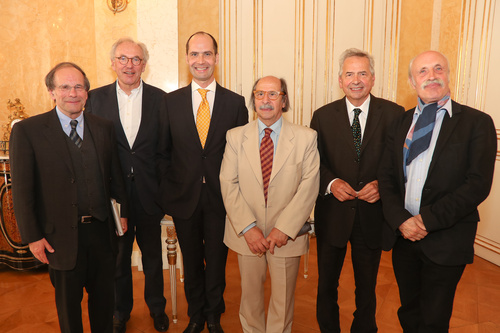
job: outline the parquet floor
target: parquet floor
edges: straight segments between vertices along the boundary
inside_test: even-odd
[[[0,265],[0,333],[50,333],[59,331],[54,300],[54,293],[46,269],[29,272],[18,272]],[[467,266],[463,278],[459,284],[451,324],[450,333],[500,333],[500,268],[476,256],[474,264]],[[293,333],[320,332],[315,317],[315,306],[317,282],[316,248],[315,239],[312,238],[309,265],[309,276],[306,278],[300,273],[297,284]],[[378,300],[377,319],[380,333],[389,333],[402,332],[397,319],[396,311],[399,305],[398,291],[391,265],[390,253],[383,253],[379,273],[377,291]],[[235,253],[230,251],[227,266],[226,311],[221,320],[222,325],[226,333],[237,333],[242,332],[239,321],[238,314],[240,295],[240,277]],[[143,274],[134,267],[134,289],[135,305],[127,326],[127,333],[155,333],[147,307],[142,297],[144,285]],[[349,332],[350,323],[354,309],[354,289],[353,274],[348,251],[340,283],[339,300],[341,311],[342,332]],[[178,323],[171,323],[168,333],[181,333],[188,323],[187,306],[184,297],[183,286],[178,277]],[[165,270],[165,292],[168,302],[166,312],[171,317],[169,274]],[[87,317],[87,312],[84,306],[83,311],[85,332],[90,332]]]

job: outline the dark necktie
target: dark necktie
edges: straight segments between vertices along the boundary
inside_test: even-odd
[[[354,110],[353,108],[354,114],[354,118],[351,127],[353,135],[355,149],[357,154],[358,158],[360,157],[361,143],[361,128],[359,120],[359,114],[361,113],[361,109],[357,108],[355,108]]]
[[[407,166],[419,155],[423,152],[428,149],[431,140],[436,118],[436,113],[438,108],[437,103],[426,105],[416,122],[413,131],[411,131],[406,140],[404,148],[405,152],[405,165]]]
[[[263,181],[263,185],[265,201],[267,206],[268,190],[269,182],[272,169],[274,149],[274,145],[270,135],[273,129],[269,128],[265,128],[265,135],[261,142],[260,149],[261,165]]]
[[[82,145],[82,140],[78,134],[76,130],[76,129],[78,122],[77,120],[71,120],[70,123],[71,129],[69,137],[78,148],[80,148]]]

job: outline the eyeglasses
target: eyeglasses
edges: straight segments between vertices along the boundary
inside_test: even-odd
[[[71,92],[74,88],[77,93],[78,93],[82,92],[86,90],[84,86],[79,84],[74,86],[67,85],[63,85],[56,87],[61,91],[67,93]]]
[[[268,98],[271,100],[277,100],[281,95],[285,95],[285,93],[284,92],[272,91],[263,91],[259,90],[257,91],[253,91],[254,97],[259,100],[263,99],[267,93]]]
[[[142,62],[143,59],[136,57],[131,58],[124,56],[119,56],[121,57],[116,57],[114,58],[118,59],[119,63],[123,65],[127,65],[129,61],[130,60],[131,60],[133,65],[135,66],[139,66]]]

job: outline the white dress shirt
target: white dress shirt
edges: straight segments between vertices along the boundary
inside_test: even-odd
[[[198,109],[202,99],[201,95],[198,89],[204,89],[208,90],[206,97],[209,104],[210,112],[210,116],[212,116],[215,97],[216,85],[216,81],[214,80],[205,88],[200,87],[196,82],[192,81],[191,83],[192,95],[192,99],[194,119],[196,123]]]
[[[141,78],[139,87],[132,90],[130,95],[121,89],[117,80],[116,85],[120,120],[129,144],[130,148],[132,148],[134,143],[140,126],[142,114],[142,99],[143,83]]]

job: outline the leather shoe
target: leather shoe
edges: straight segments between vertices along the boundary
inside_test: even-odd
[[[168,330],[169,326],[169,319],[165,312],[156,315],[152,314],[151,315],[152,319],[153,317],[154,323],[154,327],[157,331],[162,332],[164,332]]]
[[[196,322],[190,322],[187,327],[183,332],[184,333],[198,333],[202,332],[204,328],[204,324],[194,323]]]
[[[224,333],[224,332],[220,324],[221,323],[207,323],[207,327],[209,332],[212,333]]]
[[[113,317],[113,333],[125,333],[126,331],[126,324],[127,320],[121,320],[115,317]]]

